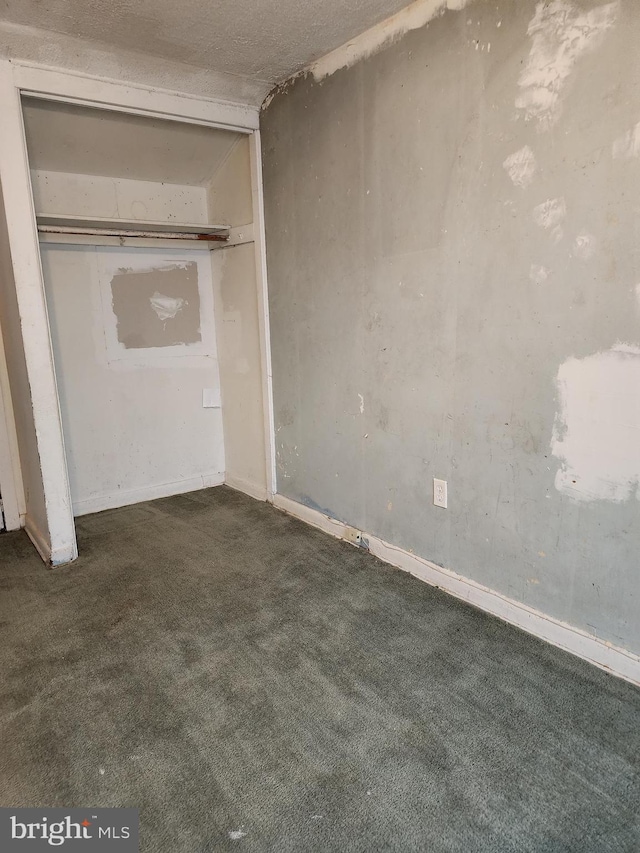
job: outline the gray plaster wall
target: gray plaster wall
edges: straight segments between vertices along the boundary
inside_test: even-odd
[[[278,491],[599,637],[640,653],[638,595],[640,588],[640,330],[638,225],[640,201],[640,9],[633,0],[616,3],[477,0],[459,11],[447,11],[378,52],[319,81],[304,76],[274,97],[262,115],[263,150],[277,454]],[[434,476],[449,481],[449,509],[435,508],[431,494]]]

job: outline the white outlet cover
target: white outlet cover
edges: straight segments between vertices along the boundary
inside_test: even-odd
[[[433,483],[433,499],[434,505],[443,508],[447,508],[448,504],[448,498],[447,481],[434,478]]]

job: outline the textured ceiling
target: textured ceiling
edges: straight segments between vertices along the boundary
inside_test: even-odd
[[[206,185],[224,161],[241,135],[233,132],[170,121],[26,98],[23,105],[27,143],[31,168],[48,171],[76,173],[190,185]]]
[[[131,51],[256,80],[278,82],[407,5],[407,0],[282,0],[145,0],[0,0],[0,20],[20,25],[72,36],[117,50]]]

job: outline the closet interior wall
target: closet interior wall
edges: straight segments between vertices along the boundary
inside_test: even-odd
[[[253,241],[232,248],[218,242],[41,233],[40,246],[74,514],[78,515],[226,482],[265,491],[261,369]],[[35,208],[39,221],[81,228],[84,223],[142,229],[193,226],[206,232],[212,226],[245,226],[246,237],[251,237],[252,199],[248,136],[237,132],[25,97],[23,107]]]

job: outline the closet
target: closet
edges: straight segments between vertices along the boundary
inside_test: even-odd
[[[253,198],[248,134],[204,126],[23,96],[24,123],[74,516],[228,482],[258,497],[266,497],[265,429],[259,312],[253,227]]]

